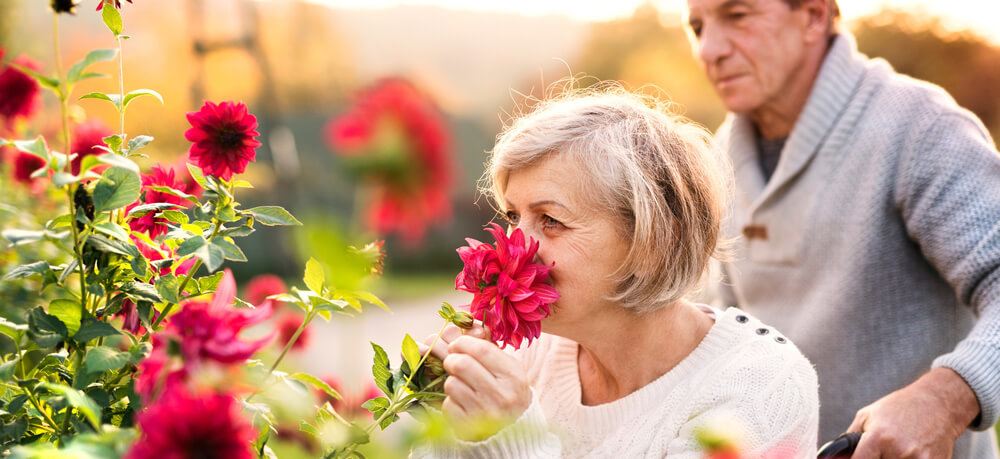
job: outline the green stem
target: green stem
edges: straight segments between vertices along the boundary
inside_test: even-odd
[[[53,431],[52,433],[59,432],[59,428],[58,424],[45,409],[41,406],[41,404],[30,389],[24,386],[22,389],[29,400],[32,404],[42,415]]]
[[[59,36],[59,14],[53,11],[53,34],[54,56],[57,74],[59,81],[59,94],[62,116],[62,130],[64,145],[64,152],[69,156],[71,146],[70,142],[68,109],[68,94],[66,94],[66,87],[64,79],[60,51]],[[67,162],[67,167],[69,166],[69,162]]]
[[[125,98],[124,81],[123,49],[121,35],[116,35],[116,39],[118,51],[119,75],[119,88],[121,100],[123,103]],[[122,145],[126,145],[125,120],[125,108],[123,104],[119,111],[119,129]]]
[[[83,370],[82,365],[84,349],[80,348],[75,350],[75,370],[73,374],[72,387],[75,388],[78,381],[78,377]],[[72,406],[67,406],[65,416],[64,416],[61,430],[63,435],[67,435],[69,431],[69,422],[72,412]]]
[[[309,312],[304,316],[303,321],[285,345],[277,358],[269,369],[261,386],[265,388],[267,384],[277,367],[287,354],[315,316],[315,312]],[[260,389],[249,395],[245,401],[249,403],[254,397],[260,393]]]
[[[191,268],[178,288],[178,295],[183,295],[184,289],[191,280],[202,264],[202,259],[197,259],[195,263]],[[168,303],[158,317],[152,322],[151,327],[154,332],[175,305],[172,303]],[[206,241],[206,244],[211,242],[218,233],[222,226],[221,222],[217,220],[214,220],[214,227],[212,232]]]

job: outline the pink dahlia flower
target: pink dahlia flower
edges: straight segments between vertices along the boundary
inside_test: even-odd
[[[492,223],[487,230],[496,240],[495,246],[472,239],[466,239],[469,245],[458,249],[458,253],[464,264],[463,271],[456,276],[456,289],[474,294],[470,309],[475,318],[482,321],[491,332],[493,339],[505,347],[509,344],[517,349],[525,338],[529,343],[541,334],[541,321],[551,313],[551,304],[558,300],[560,294],[548,283],[550,266],[534,261],[540,243],[532,238],[526,243],[524,233],[516,228],[509,237],[499,225]]]

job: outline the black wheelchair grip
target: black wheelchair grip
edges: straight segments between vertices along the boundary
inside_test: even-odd
[[[827,443],[820,448],[817,459],[845,459],[850,458],[857,447],[862,434],[859,432],[849,432],[841,435],[835,439]]]

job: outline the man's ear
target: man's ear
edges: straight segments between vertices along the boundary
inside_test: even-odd
[[[827,40],[833,26],[831,6],[828,0],[804,0],[799,8],[806,14],[807,21],[805,33],[806,42],[813,43]]]

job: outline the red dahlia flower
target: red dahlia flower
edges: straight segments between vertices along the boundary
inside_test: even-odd
[[[28,118],[32,116],[39,106],[40,100],[39,86],[35,79],[13,66],[2,66],[0,70],[0,117],[4,120],[6,127],[10,130],[16,118]],[[40,69],[40,65],[29,58],[22,56],[12,60],[18,65],[35,70]],[[0,48],[0,59],[3,59],[4,51]]]
[[[198,112],[187,113],[187,118],[192,127],[185,132],[186,139],[192,143],[189,152],[189,158],[207,174],[228,180],[235,174],[244,172],[248,163],[255,160],[256,150],[261,144],[256,138],[259,134],[256,130],[258,125],[256,117],[248,112],[247,106],[243,103],[225,102],[218,104],[206,102]]]
[[[241,413],[240,403],[230,394],[211,393],[191,394],[182,388],[178,387],[165,393],[163,397],[140,413],[136,421],[143,434],[126,455],[124,459],[145,459],[149,458],[172,459],[210,458],[221,459],[251,459],[256,457],[252,450],[252,442],[257,437],[251,424]]]
[[[77,155],[71,162],[71,172],[74,174],[79,174],[82,160],[85,156],[104,154],[106,152],[97,147],[106,145],[102,139],[113,134],[109,128],[98,120],[89,120],[85,122],[77,125],[74,129],[72,140],[71,151]]]
[[[103,7],[105,3],[105,0],[99,0],[99,3],[96,9],[98,11],[102,10]],[[114,2],[114,7],[118,9],[121,9],[121,0],[113,0]],[[132,0],[126,0],[130,3],[133,3]]]
[[[358,176],[374,186],[371,203],[367,213],[367,225],[379,234],[398,233],[411,243],[421,240],[428,224],[449,219],[451,211],[448,192],[451,177],[450,162],[451,140],[443,117],[431,100],[406,80],[396,78],[383,80],[360,93],[354,105],[344,114],[330,121],[325,128],[329,147],[345,158],[346,163]]]
[[[12,175],[14,180],[20,183],[29,184],[34,181],[30,174],[46,166],[46,161],[38,156],[20,151],[10,149],[7,154],[12,166]]]
[[[250,303],[256,306],[260,306],[269,301],[266,297],[287,292],[287,288],[283,280],[278,276],[271,274],[263,274],[253,277],[247,284],[245,294],[245,299]]]
[[[192,180],[185,180],[190,174],[185,170],[181,171],[179,178],[173,169],[155,165],[148,174],[143,175],[142,180],[143,185],[141,203],[149,204],[154,203],[167,203],[174,204],[184,207],[190,207],[192,203],[182,198],[177,197],[171,194],[155,190],[153,187],[160,186],[166,186],[196,196],[201,195],[202,189]],[[129,223],[132,230],[146,233],[153,239],[168,231],[167,220],[161,217],[155,217],[156,211],[147,213],[141,217],[132,219]],[[139,205],[139,201],[129,206],[129,210],[133,207]]]
[[[266,319],[272,313],[268,304],[255,309],[237,309],[232,306],[236,291],[236,284],[228,268],[210,302],[188,300],[180,304],[181,310],[169,318],[164,330],[154,335],[152,354],[139,365],[139,373],[135,390],[147,399],[157,392],[165,380],[168,389],[173,381],[184,381],[189,373],[188,367],[197,366],[203,362],[209,362],[227,365],[244,362],[266,344],[273,336],[251,341],[242,341],[239,335],[245,327],[258,323]],[[172,357],[180,357],[185,367],[176,370],[169,366],[176,363]],[[171,354],[175,349],[178,355]],[[165,368],[167,374],[161,374]]]
[[[540,243],[530,237],[527,245],[522,231],[516,228],[509,237],[499,225],[492,223],[486,230],[494,236],[496,243],[492,245],[466,238],[469,245],[456,250],[464,264],[463,271],[456,276],[456,289],[475,294],[469,308],[475,318],[482,321],[491,332],[494,340],[506,347],[509,343],[517,350],[525,338],[529,343],[541,334],[541,320],[551,313],[550,305],[559,299],[559,293],[548,283],[550,266],[534,261]]]

